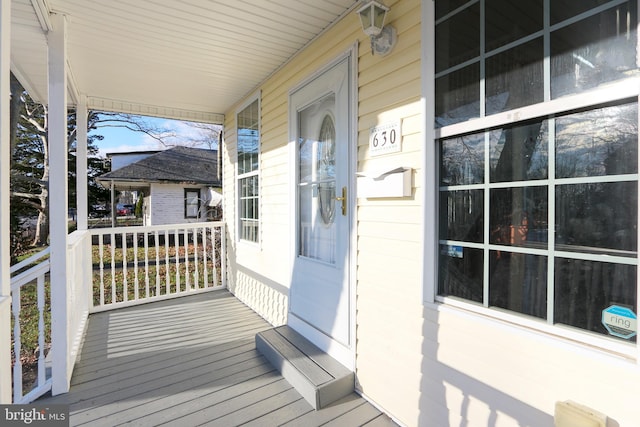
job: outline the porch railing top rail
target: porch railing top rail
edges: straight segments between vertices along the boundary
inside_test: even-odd
[[[39,252],[20,262],[15,264],[10,267],[10,274],[12,275],[17,272],[47,256],[50,254],[50,247],[47,248]]]
[[[199,222],[161,225],[141,226],[125,226],[115,227],[93,228],[86,230],[88,232],[92,235],[101,235],[116,233],[146,233],[158,231],[186,229],[204,227],[221,227],[226,224],[222,221],[213,221],[211,222]]]

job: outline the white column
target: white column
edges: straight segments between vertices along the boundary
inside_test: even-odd
[[[80,94],[76,110],[76,195],[77,217],[77,230],[87,230],[88,226],[88,189],[87,166],[87,117],[88,113],[86,99],[86,95]]]
[[[52,14],[51,18],[53,30],[48,33],[48,101],[49,107],[48,138],[50,157],[50,200],[49,204],[51,261],[51,301],[52,319],[51,323],[52,345],[52,394],[55,395],[69,391],[69,377],[71,370],[68,354],[69,348],[69,319],[68,308],[69,291],[67,275],[67,240],[68,192],[67,185],[68,175],[67,158],[68,154],[67,143],[67,83],[66,26],[65,17],[60,14]]]
[[[11,1],[1,0],[0,5],[0,404],[8,404],[12,402],[11,381],[11,331],[10,312],[11,308],[10,299],[10,260],[9,217],[10,213],[9,204],[9,198],[10,186],[9,182],[10,170],[10,144],[9,140],[10,130],[10,51]]]

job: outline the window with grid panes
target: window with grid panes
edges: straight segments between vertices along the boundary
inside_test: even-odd
[[[250,104],[237,114],[237,167],[239,203],[238,207],[239,229],[239,238],[246,241],[259,242],[259,166],[260,133],[259,100],[257,99]]]
[[[439,269],[437,293],[443,301],[465,301],[499,311],[633,342],[637,338],[612,336],[602,322],[603,310],[616,304],[637,313],[638,131],[637,1],[535,0],[520,2],[506,0],[450,1],[436,0],[435,119],[439,165]]]

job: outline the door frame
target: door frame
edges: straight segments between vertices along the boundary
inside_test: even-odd
[[[293,277],[294,260],[296,256],[298,232],[297,227],[297,181],[296,174],[298,169],[297,156],[297,145],[294,140],[297,133],[297,122],[290,121],[291,113],[291,98],[293,94],[341,62],[347,60],[349,68],[348,82],[349,86],[349,104],[348,131],[349,139],[347,169],[347,201],[348,255],[345,267],[349,291],[349,334],[350,338],[348,348],[337,342],[292,313],[288,303],[287,323],[320,348],[351,370],[355,370],[356,348],[356,250],[357,236],[355,231],[356,217],[356,186],[355,173],[357,165],[358,128],[358,83],[357,79],[358,53],[358,43],[356,42],[348,49],[321,67],[289,90],[288,95],[289,169],[290,229],[289,277]]]

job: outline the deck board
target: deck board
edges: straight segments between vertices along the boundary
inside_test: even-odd
[[[355,393],[319,411],[315,411],[255,349],[255,334],[272,327],[227,291],[215,291],[91,315],[72,379],[70,393],[41,399],[37,403],[70,405],[70,426],[112,426],[123,425],[142,426],[175,425],[186,427],[198,425],[303,426],[318,426],[333,422],[340,426],[379,425],[394,425],[391,420]]]

